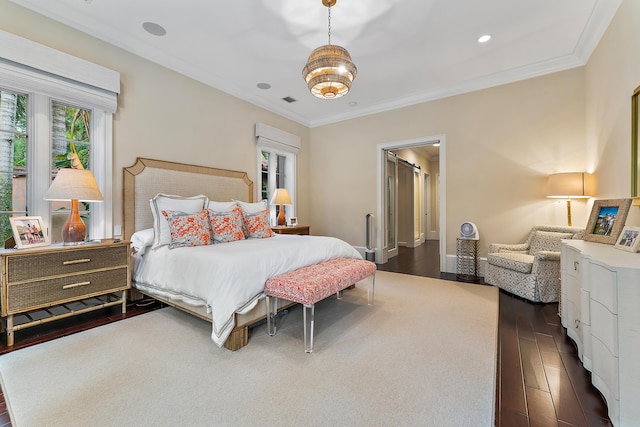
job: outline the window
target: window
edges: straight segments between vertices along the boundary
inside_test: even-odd
[[[77,152],[84,168],[91,170],[104,197],[104,203],[80,204],[81,215],[87,226],[89,239],[112,237],[112,116],[116,108],[120,74],[0,30],[0,43],[3,47],[0,59],[0,238],[3,242],[12,235],[8,218],[12,216],[41,216],[53,243],[61,240],[61,229],[68,215],[70,203],[64,204],[44,200],[44,196],[59,168],[71,166],[67,155],[73,150]]]
[[[296,156],[300,146],[300,138],[294,135],[266,125],[259,123],[256,126],[258,169],[258,188],[260,200],[269,200],[277,188],[285,188],[289,190],[293,205],[289,206],[283,206],[287,217],[295,216],[295,196]],[[270,206],[270,216],[272,224],[276,223],[275,219],[279,213],[279,206]]]
[[[291,154],[280,154],[276,151],[264,148],[260,148],[261,164],[260,184],[262,200],[269,200],[277,188],[287,188],[292,195],[295,184],[287,172],[288,165],[295,162],[295,155]],[[294,205],[290,206],[283,206],[286,217],[295,216]],[[270,206],[272,218],[276,218],[279,214],[280,206]]]
[[[73,106],[53,100],[51,104],[51,161],[52,179],[55,179],[57,172],[60,168],[69,168],[73,167],[69,156],[72,152],[77,154],[83,168],[90,170],[91,126],[91,110]],[[62,228],[68,218],[71,207],[71,202],[51,201],[51,216],[50,235],[52,243],[60,241]],[[90,203],[79,201],[79,213],[86,227],[88,236],[96,235],[92,232],[91,209]]]
[[[27,175],[27,96],[23,94],[0,89],[0,238],[2,243],[13,235],[9,221],[9,217],[27,215],[26,187]]]

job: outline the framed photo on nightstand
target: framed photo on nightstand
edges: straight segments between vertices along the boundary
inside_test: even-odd
[[[42,246],[45,246],[50,244],[49,236],[47,234],[41,216],[26,216],[24,217],[9,217],[14,239],[18,248],[18,249]]]
[[[289,221],[288,225],[294,227],[292,226],[297,226],[297,217],[290,217],[288,223]]]

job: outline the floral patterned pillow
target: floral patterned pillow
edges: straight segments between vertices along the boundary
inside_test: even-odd
[[[181,247],[208,245],[211,239],[208,215],[207,211],[205,210],[190,214],[178,211],[167,210],[163,210],[162,213],[167,220],[169,228],[171,241],[170,240],[169,249]]]
[[[274,236],[269,223],[269,210],[264,210],[257,213],[249,214],[245,212],[243,215],[245,236],[248,238],[266,238]]]
[[[208,214],[210,225],[212,239],[214,244],[219,243],[231,242],[244,239],[243,222],[242,211],[240,207],[237,207],[228,212],[217,212],[209,209]]]

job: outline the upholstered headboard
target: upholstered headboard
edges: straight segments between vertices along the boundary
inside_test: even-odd
[[[221,201],[241,200],[253,202],[253,183],[245,172],[235,171],[149,159],[138,158],[134,165],[123,169],[124,203],[123,207],[124,233],[123,237],[128,240],[135,231],[153,227],[153,223],[149,200],[159,193],[187,196],[206,194],[210,200]]]

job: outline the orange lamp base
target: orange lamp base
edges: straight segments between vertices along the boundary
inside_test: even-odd
[[[286,225],[286,218],[284,213],[284,209],[282,204],[280,204],[280,208],[279,213],[277,220],[277,222],[278,226],[282,226]]]
[[[62,237],[64,245],[76,245],[85,243],[86,233],[86,227],[79,214],[78,205],[78,200],[72,200],[71,212],[67,220],[62,229]]]

